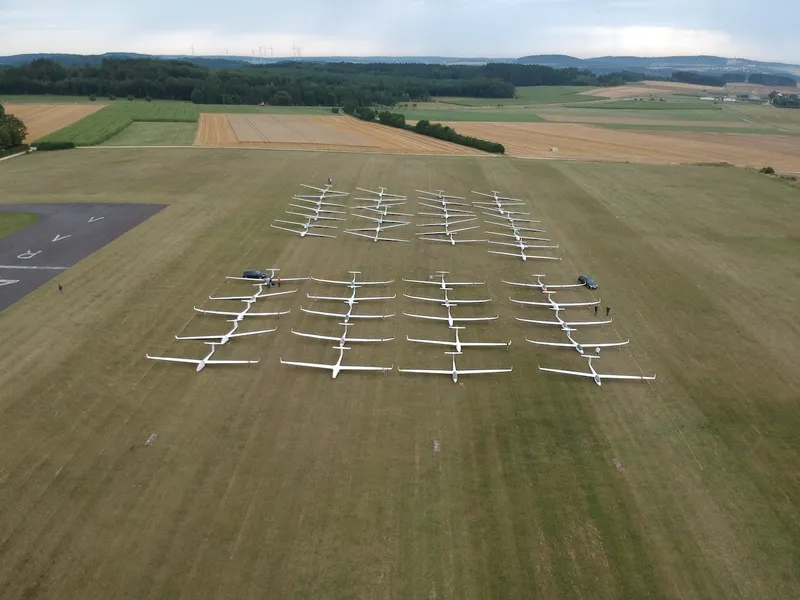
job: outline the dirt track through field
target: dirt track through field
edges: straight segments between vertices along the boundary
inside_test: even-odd
[[[473,149],[426,137],[410,132],[373,123],[369,123],[345,116],[286,115],[247,115],[201,114],[199,128],[193,145],[206,146],[241,146],[296,149],[345,150],[406,153],[471,155],[483,153]]]
[[[800,171],[800,137],[741,134],[680,134],[676,132],[641,132],[609,130],[588,125],[544,123],[497,123],[461,122],[444,124],[456,128],[460,133],[503,143],[507,154],[518,157],[535,157],[620,160],[635,162],[657,162],[686,164],[719,162],[760,167],[768,165],[782,171]]]
[[[103,108],[104,104],[16,104],[10,103],[4,105],[7,113],[12,114],[23,120],[27,128],[28,134],[25,141],[33,141],[73,123]]]

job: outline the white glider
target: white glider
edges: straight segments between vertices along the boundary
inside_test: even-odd
[[[427,195],[439,200],[446,200],[450,199],[459,200],[464,200],[467,198],[458,196],[444,194],[444,190],[438,190],[434,192],[427,191],[415,189],[416,192]]]
[[[452,369],[448,370],[420,369],[397,369],[402,373],[432,374],[447,375],[451,376],[454,382],[458,382],[458,375],[486,374],[503,373],[511,372],[512,368],[504,369],[480,369],[460,370],[456,368],[455,355],[460,354],[457,352],[446,352],[446,354],[452,355]]]
[[[483,304],[491,302],[491,298],[487,299],[473,299],[463,300],[449,299],[448,295],[448,291],[452,291],[452,288],[446,288],[444,291],[444,298],[436,298],[422,297],[410,295],[404,293],[403,295],[408,298],[423,301],[439,303],[443,306],[457,306],[461,304]]]
[[[247,308],[240,312],[220,311],[201,309],[194,307],[194,310],[200,313],[235,317],[234,321],[240,321],[247,317],[260,317],[279,316],[291,313],[291,309],[279,312],[259,313],[253,313],[249,312],[255,302],[255,300],[250,299],[242,301],[247,304]]]
[[[201,359],[192,359],[172,357],[151,356],[147,353],[145,357],[151,360],[193,364],[197,365],[196,370],[198,372],[208,365],[229,365],[252,364],[257,364],[259,360],[252,361],[246,360],[209,360],[214,353],[217,344],[212,342],[204,342],[212,347],[208,355]]]
[[[239,321],[229,321],[233,323],[232,330],[225,334],[219,335],[184,336],[183,337],[175,336],[175,340],[210,340],[214,339],[219,340],[216,344],[223,345],[232,339],[249,336],[275,332],[277,328],[256,331],[236,333],[239,325]]]
[[[381,236],[380,232],[384,230],[378,228],[374,228],[372,229],[367,229],[363,230],[359,229],[351,230],[344,230],[344,233],[366,238],[374,242],[382,241],[391,242],[409,243],[411,240]],[[361,231],[374,231],[372,235],[361,233]]]
[[[403,279],[404,282],[431,285],[437,285],[442,290],[446,290],[450,287],[455,286],[476,286],[485,285],[486,281],[480,282],[447,282],[444,277],[450,273],[446,271],[438,271],[434,274],[440,279],[438,281],[430,280],[421,280]]]
[[[260,289],[256,294],[248,296],[212,297],[214,296],[209,296],[209,300],[247,300],[251,299],[255,300],[277,296],[287,295],[296,293],[299,290],[292,290],[269,293],[263,293],[264,284],[257,285]]]
[[[360,314],[357,315],[352,313],[353,307],[352,304],[346,313],[333,313],[329,312],[312,310],[301,307],[301,311],[310,314],[321,316],[333,317],[343,319],[346,323],[353,319],[384,319],[393,317],[395,313],[386,315]]]
[[[270,273],[266,279],[274,279],[278,278],[282,281],[304,281],[309,279],[309,277],[293,277],[295,278],[278,277],[277,275],[280,269],[274,268],[267,268],[262,271]],[[249,282],[264,281],[251,277],[236,277],[228,276],[226,279],[242,281],[251,281]],[[263,283],[256,283],[253,285],[263,286]]]
[[[620,347],[628,344],[629,340],[621,342],[597,343],[580,343],[574,340],[571,336],[571,332],[576,330],[568,328],[565,331],[570,342],[548,342],[532,340],[527,338],[526,339],[529,343],[542,346],[565,348],[574,348],[579,354],[584,355],[586,348],[593,348],[599,353],[601,348],[612,347]]]
[[[537,229],[535,228],[521,227],[514,224],[504,223],[500,223],[488,220],[483,222],[487,225],[491,225],[512,230],[512,233],[526,232],[547,233],[546,230]]]
[[[514,204],[518,205],[525,204],[524,200],[509,197],[499,196],[499,192],[493,191],[489,194],[481,192],[473,191],[471,193],[485,197],[492,198],[492,202],[478,201],[472,202],[475,204],[490,204],[497,205],[501,204],[514,205]]]
[[[450,346],[455,348],[456,353],[462,353],[462,348],[473,347],[507,347],[511,345],[511,341],[505,342],[461,342],[459,336],[459,331],[465,329],[464,327],[452,327],[455,331],[455,341],[430,340],[426,339],[415,339],[407,336],[407,340],[411,342],[426,344]]]
[[[392,296],[368,297],[356,297],[357,286],[353,287],[351,296],[347,297],[313,296],[307,293],[307,298],[314,300],[318,300],[341,301],[351,307],[355,304],[364,301],[390,300],[396,298],[396,293]]]
[[[312,224],[310,222],[300,223],[278,219],[274,222],[289,224],[301,227],[300,231],[272,224],[270,227],[300,235],[300,237],[312,237],[335,238],[337,236],[311,232],[310,229],[315,228],[338,229],[337,227],[324,225]]]
[[[536,306],[547,307],[552,310],[559,311],[569,307],[577,307],[596,306],[600,304],[601,300],[586,302],[558,303],[553,300],[551,296],[554,292],[548,291],[542,292],[547,295],[548,301],[544,302],[529,301],[517,300],[509,297],[510,301],[517,304],[529,306]]]
[[[292,329],[292,334],[303,337],[328,341],[334,341],[339,343],[339,346],[345,346],[346,343],[377,343],[388,342],[394,340],[394,337],[388,338],[352,338],[348,337],[349,328],[353,324],[344,322],[339,324],[344,326],[345,330],[342,336],[338,337],[299,332]]]
[[[332,372],[332,378],[335,379],[341,371],[382,371],[384,372],[393,370],[393,365],[389,367],[360,366],[342,365],[344,350],[351,349],[344,346],[333,347],[340,352],[337,362],[332,365],[326,364],[313,363],[290,361],[284,361],[281,357],[280,361],[282,364],[295,366],[328,370]]]
[[[316,282],[333,284],[344,285],[351,287],[357,287],[369,285],[388,285],[394,283],[395,280],[383,281],[357,281],[356,276],[362,273],[359,271],[348,271],[353,276],[351,281],[347,281],[322,279],[311,276],[311,279]]]
[[[422,319],[440,321],[444,321],[448,323],[449,328],[453,328],[457,323],[466,322],[486,322],[496,320],[500,317],[499,316],[485,317],[453,317],[449,305],[447,308],[447,316],[445,317],[426,315],[420,315],[408,313],[403,313],[405,316]]]
[[[555,310],[556,321],[547,321],[515,317],[516,320],[522,322],[545,325],[559,326],[564,331],[569,331],[571,327],[600,325],[612,323],[612,318],[604,321],[579,321],[567,322],[562,319],[560,315],[560,310]]]
[[[567,375],[592,378],[597,385],[601,387],[603,379],[614,380],[636,380],[640,381],[655,380],[657,376],[642,376],[622,375],[598,373],[594,368],[592,364],[592,360],[599,358],[591,355],[581,355],[588,360],[588,366],[591,372],[584,372],[556,369],[539,367],[539,370],[549,372]]]
[[[584,287],[585,284],[581,283],[573,284],[545,284],[540,279],[546,275],[540,274],[535,274],[532,276],[537,278],[537,283],[530,283],[516,282],[501,280],[503,283],[514,286],[536,288],[545,292],[550,288],[558,289],[567,288],[573,288]]]

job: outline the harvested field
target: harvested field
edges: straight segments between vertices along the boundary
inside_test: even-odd
[[[5,105],[6,111],[22,119],[27,127],[28,133],[26,140],[35,140],[75,122],[103,108],[103,104],[10,104]]]
[[[780,86],[769,86],[746,83],[729,83],[726,87],[729,92],[737,94],[753,93],[766,97],[772,90],[786,94],[796,94],[800,93],[800,88],[796,87]]]
[[[800,171],[800,139],[784,136],[757,136],[750,134],[689,134],[667,135],[675,132],[642,132],[609,130],[579,124],[505,123],[475,123],[461,122],[450,126],[457,126],[460,133],[504,143],[507,154],[520,157],[550,157],[641,162],[658,162],[682,164],[720,162],[759,167],[768,165],[783,171]],[[752,141],[755,136],[761,138],[761,144],[757,146]],[[557,154],[551,151],[552,146],[558,148]]]
[[[626,111],[624,115],[618,115],[616,111],[591,111],[595,114],[586,114],[587,111],[582,111],[582,114],[572,114],[576,111],[554,111],[550,112],[538,111],[540,116],[547,121],[554,122],[600,124],[652,125],[656,125],[655,121],[660,121],[673,126],[693,126],[702,127],[709,126],[709,121],[661,119],[647,118],[652,112],[641,111],[647,116],[638,117],[629,116],[632,111]],[[742,121],[714,121],[712,126],[717,127],[748,128],[753,127],[757,129],[758,125]],[[656,117],[661,116],[655,113]]]
[[[589,95],[617,99],[637,97],[651,95],[680,94],[725,93],[725,88],[695,85],[674,82],[644,81],[634,85],[628,85],[604,88],[596,88],[583,93]]]
[[[369,123],[345,116],[283,115],[246,115],[202,114],[195,144],[203,146],[250,146],[270,148],[367,151],[433,154],[484,154],[480,151],[373,123]]]

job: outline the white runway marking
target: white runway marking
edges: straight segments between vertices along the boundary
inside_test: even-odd
[[[0,269],[18,269],[41,270],[65,270],[69,267],[45,266],[39,266],[17,265],[0,265]]]
[[[53,239],[51,243],[53,243],[72,236],[70,234],[63,236],[59,235],[61,234],[57,234]]]

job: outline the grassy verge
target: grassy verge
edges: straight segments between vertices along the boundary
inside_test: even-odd
[[[30,213],[4,212],[0,212],[0,240],[24,228],[36,223],[39,219],[38,215]]]

